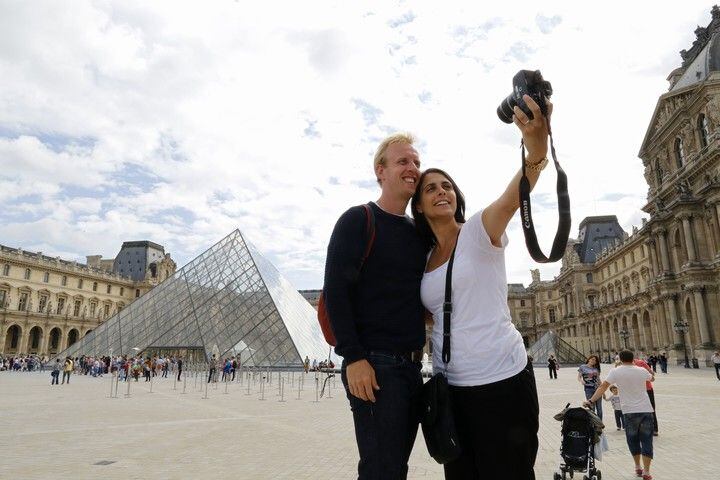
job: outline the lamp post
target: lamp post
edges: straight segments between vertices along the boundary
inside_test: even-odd
[[[689,330],[690,327],[687,321],[678,320],[673,326],[673,330],[677,333],[682,335],[682,341],[684,353],[684,368],[690,368],[688,356],[687,351],[686,338],[686,334]]]
[[[626,329],[623,329],[618,332],[619,336],[623,339],[624,344],[624,348],[627,349],[627,339],[629,338],[630,334]]]

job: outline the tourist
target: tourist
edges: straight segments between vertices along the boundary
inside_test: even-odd
[[[711,358],[713,363],[716,375],[719,381],[720,381],[720,351],[715,351]]]
[[[473,215],[465,222],[465,200],[455,182],[442,170],[431,168],[422,173],[412,203],[412,210],[418,232],[433,245],[425,267],[421,290],[423,305],[433,316],[433,368],[446,374],[450,389],[453,413],[461,447],[460,457],[444,465],[446,479],[493,478],[534,479],[534,465],[538,449],[539,408],[533,368],[528,358],[522,337],[513,324],[507,301],[507,275],[505,267],[506,228],[519,207],[519,187],[523,171],[516,173],[501,196],[487,207]],[[532,190],[547,162],[548,125],[537,104],[527,94],[524,99],[534,116],[532,121],[516,106],[513,120],[522,133],[524,144],[528,151],[525,171]],[[455,251],[452,284],[451,361],[446,364],[442,361],[443,341],[443,311],[448,260]]]
[[[647,380],[646,385],[646,392],[649,398],[653,411],[652,410],[653,420],[653,435],[658,437],[658,423],[656,411],[655,399],[654,394],[653,383]],[[639,359],[634,359],[634,365],[644,368],[650,373],[654,373],[648,364],[648,363],[643,360]]]
[[[304,372],[308,374],[310,361],[308,356],[306,355],[305,359],[303,363]]]
[[[51,372],[51,385],[58,385],[59,383],[59,376],[61,369],[60,359],[58,357],[53,365],[53,368]]]
[[[183,369],[183,357],[181,356],[177,358],[177,381],[180,381]]]
[[[659,357],[659,360],[661,368],[661,372],[665,374],[669,373],[668,372],[668,360],[666,352],[662,352]]]
[[[72,372],[74,367],[74,363],[70,357],[66,357],[63,368],[63,375],[62,384],[65,384],[67,378],[67,382],[69,385],[70,381],[70,376]]]
[[[610,402],[612,406],[614,411],[617,430],[620,431],[624,426],[623,415],[622,408],[617,386],[613,385],[609,387],[612,396],[606,398],[603,394],[603,399]]]
[[[216,365],[217,361],[215,356],[213,353],[212,357],[209,362],[208,369],[209,371],[207,383],[209,383],[212,381],[216,371]]]
[[[583,404],[588,407],[599,401],[611,384],[616,384],[620,392],[620,402],[623,413],[626,438],[629,449],[635,463],[635,475],[646,480],[653,480],[650,471],[650,465],[653,458],[653,408],[647,396],[645,382],[654,380],[654,376],[651,371],[633,364],[633,352],[629,350],[622,350],[619,355],[621,362],[620,366],[610,371],[606,378],[598,388],[594,395]]]
[[[550,354],[550,355],[547,361],[549,371],[550,379],[557,379],[557,369],[559,368],[559,364],[557,360],[553,354]]]
[[[358,474],[361,480],[380,478],[406,478],[408,470],[408,459],[416,437],[419,422],[414,410],[414,398],[422,384],[420,364],[425,337],[423,307],[420,298],[420,285],[428,246],[418,235],[410,218],[405,215],[408,203],[415,191],[420,172],[420,161],[411,135],[401,133],[388,136],[378,146],[374,159],[374,173],[381,190],[379,199],[369,204],[370,213],[362,206],[352,207],[342,214],[335,226],[328,246],[324,286],[324,295],[327,311],[337,342],[335,352],[344,358],[341,368],[341,376],[352,411],[359,454]],[[367,227],[369,214],[374,217],[375,234],[368,257],[363,261],[369,241]]]
[[[587,358],[586,364],[578,366],[578,380],[583,387],[584,388],[585,398],[588,399],[594,394],[600,384],[600,363],[598,355],[592,355]],[[602,402],[595,402],[594,407],[595,412],[602,420]]]

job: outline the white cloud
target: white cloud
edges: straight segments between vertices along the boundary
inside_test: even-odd
[[[646,191],[640,159],[635,158],[658,96],[666,90],[665,75],[681,63],[677,51],[692,44],[694,25],[710,21],[709,6],[696,0],[669,9],[624,3],[622,11],[567,4],[541,10],[532,1],[492,6],[470,1],[450,7],[436,3],[414,4],[411,12],[403,2],[253,4],[177,2],[75,2],[71,4],[7,2],[0,4],[0,67],[4,83],[0,95],[0,201],[7,206],[0,229],[0,243],[83,259],[86,254],[115,255],[124,240],[148,239],[164,244],[181,265],[238,226],[300,288],[320,287],[326,243],[337,216],[349,206],[377,198],[371,160],[377,141],[390,130],[411,130],[419,136],[423,165],[448,168],[465,192],[471,213],[499,196],[519,164],[518,133],[496,119],[495,108],[510,91],[512,75],[521,68],[540,68],[555,88],[553,125],[560,159],[568,175],[575,227],[587,215],[616,214],[627,231],[639,218]],[[535,212],[541,244],[549,249],[556,223],[552,166],[537,187]],[[532,263],[514,219],[507,257],[509,281],[527,283]],[[545,279],[557,272],[557,264],[541,268]]]

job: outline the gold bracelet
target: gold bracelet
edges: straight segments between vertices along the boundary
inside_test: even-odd
[[[530,164],[526,162],[525,165],[526,170],[529,170],[535,172],[541,172],[547,165],[549,161],[547,157],[543,157],[540,161],[536,163]]]

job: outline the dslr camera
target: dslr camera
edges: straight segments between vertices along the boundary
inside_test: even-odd
[[[552,94],[552,87],[549,81],[544,80],[540,71],[520,70],[513,78],[513,92],[506,98],[501,103],[497,110],[497,114],[501,121],[509,124],[513,123],[514,107],[518,106],[532,121],[533,115],[523,99],[523,95],[528,94],[538,105],[543,115],[547,117],[547,105],[544,98],[549,98]]]

